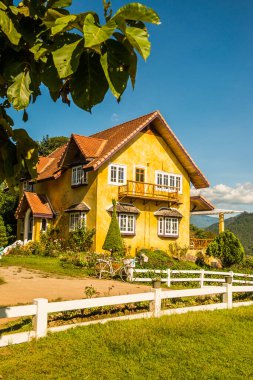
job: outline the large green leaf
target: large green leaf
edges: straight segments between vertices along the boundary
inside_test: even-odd
[[[113,40],[109,39],[106,43],[106,51],[101,57],[101,64],[102,66],[111,91],[115,97],[119,100],[122,94],[126,90],[127,82],[129,77],[130,57],[130,53],[120,42]]]
[[[125,33],[129,41],[134,48],[139,52],[142,57],[146,60],[150,54],[151,46],[151,45],[148,39],[148,34],[146,30],[144,29],[137,28],[133,27],[128,27],[125,29]]]
[[[17,110],[26,109],[29,104],[30,100],[30,96],[32,92],[30,89],[31,80],[30,73],[28,70],[20,73],[16,76],[14,81],[12,85],[8,88],[7,93],[8,99],[15,109]]]
[[[85,110],[90,112],[92,107],[102,101],[108,89],[108,84],[102,68],[101,67],[99,54],[94,52],[84,51],[81,57],[79,66],[77,70],[73,76],[70,82],[70,89],[72,98],[76,105]]]
[[[6,13],[6,12],[0,9],[0,28],[10,41],[12,44],[17,45],[18,45],[21,37],[21,35],[16,29],[12,21]]]
[[[57,18],[55,24],[51,29],[52,36],[56,34],[67,30],[71,24],[72,24],[77,20],[78,16],[74,15],[68,15],[66,16]]]
[[[83,29],[85,40],[85,47],[92,47],[98,45],[99,45],[107,40],[113,33],[117,26],[115,22],[116,21],[111,20],[105,25],[101,27],[96,25],[95,24],[95,20],[92,14],[88,14],[85,19]]]
[[[50,28],[54,26],[58,18],[61,18],[66,16],[70,14],[69,13],[67,10],[63,9],[50,9],[52,8],[48,9],[44,16],[42,20],[43,24],[46,25],[47,28]]]
[[[57,70],[60,78],[65,78],[74,73],[76,70],[78,66],[81,54],[83,50],[83,44],[80,42],[84,40],[80,37],[78,40],[72,43],[63,45],[61,48],[56,50],[52,52],[54,63]]]
[[[129,53],[130,64],[129,69],[129,73],[133,89],[134,89],[136,77],[137,69],[137,56],[135,52],[133,47],[126,37],[122,34],[118,32],[115,32],[114,35],[115,38],[120,42],[128,49]]]
[[[31,176],[31,177],[35,177],[37,173],[36,170],[36,165],[38,161],[38,144],[32,139],[30,137],[27,132],[23,129],[16,129],[14,130],[13,131],[13,139],[16,143],[17,157],[19,162],[23,160],[24,160],[26,166]]]
[[[115,19],[122,18],[125,20],[133,20],[152,23],[155,24],[160,24],[160,19],[157,13],[151,8],[149,8],[139,3],[130,3],[120,8],[115,14],[112,19]]]
[[[55,100],[58,98],[59,92],[62,86],[62,81],[59,77],[58,73],[54,65],[54,64],[51,54],[48,59],[46,64],[43,64],[41,69],[40,76],[41,74],[41,79],[44,84],[48,89],[54,93],[57,93],[57,98],[53,100]]]

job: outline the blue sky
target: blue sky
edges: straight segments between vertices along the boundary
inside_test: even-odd
[[[139,59],[139,63],[136,87],[134,92],[129,85],[119,105],[110,93],[104,102],[94,108],[91,115],[79,109],[73,103],[70,108],[59,102],[55,104],[50,100],[46,89],[36,103],[29,108],[29,120],[25,126],[34,139],[41,139],[44,134],[69,136],[72,132],[87,135],[149,112],[159,109],[171,127],[192,157],[205,174],[211,183],[211,189],[203,193],[220,207],[253,211],[253,127],[253,22],[253,0],[147,0],[142,2],[154,8],[161,17],[162,25],[149,27],[152,46],[151,55],[146,63]],[[72,12],[92,10],[101,10],[102,0],[92,0],[81,1],[73,0]],[[127,2],[112,0],[113,8],[116,9]],[[20,115],[14,112],[18,127],[24,126]]]

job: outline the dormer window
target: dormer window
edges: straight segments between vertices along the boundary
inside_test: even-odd
[[[25,180],[24,182],[23,180],[23,191],[29,192],[33,192],[33,184],[29,183],[29,180]]]
[[[88,184],[88,173],[84,171],[81,165],[80,166],[76,166],[72,168],[72,175],[71,184],[72,186],[76,186],[84,184]]]

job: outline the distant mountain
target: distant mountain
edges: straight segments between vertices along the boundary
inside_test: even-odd
[[[218,222],[218,219],[216,218],[205,215],[202,216],[198,215],[192,215],[190,219],[190,223],[198,227],[199,228],[205,228],[210,226]]]
[[[229,230],[235,234],[240,240],[244,247],[246,254],[251,255],[253,255],[253,213],[249,213],[245,212],[237,216],[229,218],[225,220],[225,229]],[[206,230],[207,230],[218,233],[218,223],[214,223],[206,228]]]

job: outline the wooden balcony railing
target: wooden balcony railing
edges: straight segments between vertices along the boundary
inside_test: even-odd
[[[179,197],[177,188],[168,186],[146,183],[131,181],[127,181],[126,185],[119,186],[118,190],[118,194],[119,200],[121,200],[126,197],[137,198],[147,199],[152,200],[160,200],[172,202],[179,203]]]
[[[202,239],[194,238],[190,238],[190,249],[196,250],[201,249],[206,249],[209,244],[209,243],[213,241],[213,239]]]

